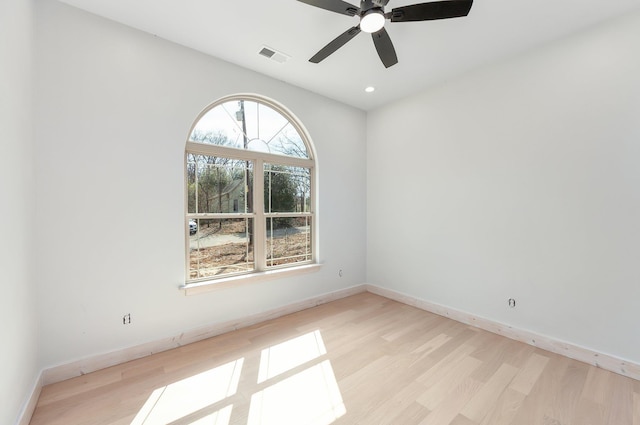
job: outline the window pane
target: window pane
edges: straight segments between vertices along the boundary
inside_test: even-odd
[[[220,157],[201,155],[195,155],[195,164],[191,166],[195,169],[195,182],[188,179],[189,189],[189,199],[191,203],[191,184],[197,182],[197,197],[194,201],[196,206],[195,213],[216,213],[251,212],[251,195],[250,191],[253,177],[253,164],[250,162]],[[188,162],[186,171],[189,172],[190,166]],[[189,212],[194,212],[190,207]]]
[[[187,154],[186,162],[187,161],[186,167],[187,179],[187,209],[188,213],[196,213],[196,172],[197,168],[196,163],[196,155],[192,154]]]
[[[290,123],[278,133],[271,140],[269,144],[271,153],[281,154],[284,155],[302,158],[308,158],[308,154],[304,143],[300,135]]]
[[[264,196],[265,212],[269,213],[276,212],[310,212],[310,202],[311,176],[309,168],[298,167],[269,164],[264,164]]]
[[[218,105],[208,111],[196,124],[190,136],[190,141],[206,144],[217,145],[303,158],[309,158],[306,146],[301,136],[287,118],[272,108],[265,104],[249,100],[233,100]]]
[[[211,109],[199,120],[190,136],[190,140],[199,143],[225,146],[244,149],[244,138],[242,128],[242,122],[239,115],[235,115],[238,109],[238,101],[232,101],[217,106]]]
[[[189,241],[190,249],[189,260],[190,265],[189,276],[191,280],[205,277],[221,276],[254,270],[253,229],[253,220],[248,219],[198,219],[190,221],[190,233]]]
[[[273,266],[308,261],[312,260],[311,221],[311,217],[277,217],[277,218],[266,218],[267,232],[267,266]]]

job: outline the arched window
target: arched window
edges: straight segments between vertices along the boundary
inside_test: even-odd
[[[254,95],[234,95],[219,100],[208,107],[199,115],[190,131],[185,151],[186,211],[185,229],[186,235],[187,284],[246,274],[265,272],[272,269],[292,267],[315,263],[315,160],[311,143],[305,129],[285,108],[270,100]]]

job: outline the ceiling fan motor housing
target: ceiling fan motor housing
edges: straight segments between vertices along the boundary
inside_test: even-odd
[[[376,6],[380,7],[384,7],[388,4],[389,0],[372,0],[372,1]]]
[[[361,0],[360,5],[360,16],[364,16],[369,10],[374,9],[380,9],[384,7],[388,1],[389,0]]]

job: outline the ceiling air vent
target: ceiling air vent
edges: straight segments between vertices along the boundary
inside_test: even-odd
[[[279,52],[269,47],[263,46],[258,53],[263,56],[272,60],[279,63],[283,63],[287,62],[291,57],[281,52]]]

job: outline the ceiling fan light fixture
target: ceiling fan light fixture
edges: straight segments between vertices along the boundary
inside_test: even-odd
[[[398,59],[394,46],[388,33],[384,28],[385,20],[388,19],[392,22],[405,22],[426,21],[462,17],[468,15],[474,0],[431,0],[427,2],[393,8],[389,13],[385,14],[384,9],[390,0],[360,0],[360,7],[356,8],[349,2],[342,0],[297,0],[318,8],[352,17],[359,16],[359,24],[348,29],[330,42],[308,60],[312,63],[319,63],[339,49],[361,32],[371,33],[374,46],[383,65],[388,68],[398,63]]]
[[[374,33],[382,29],[384,26],[385,17],[383,13],[380,9],[371,9],[362,16],[360,23],[360,29],[365,32],[370,33]]]

